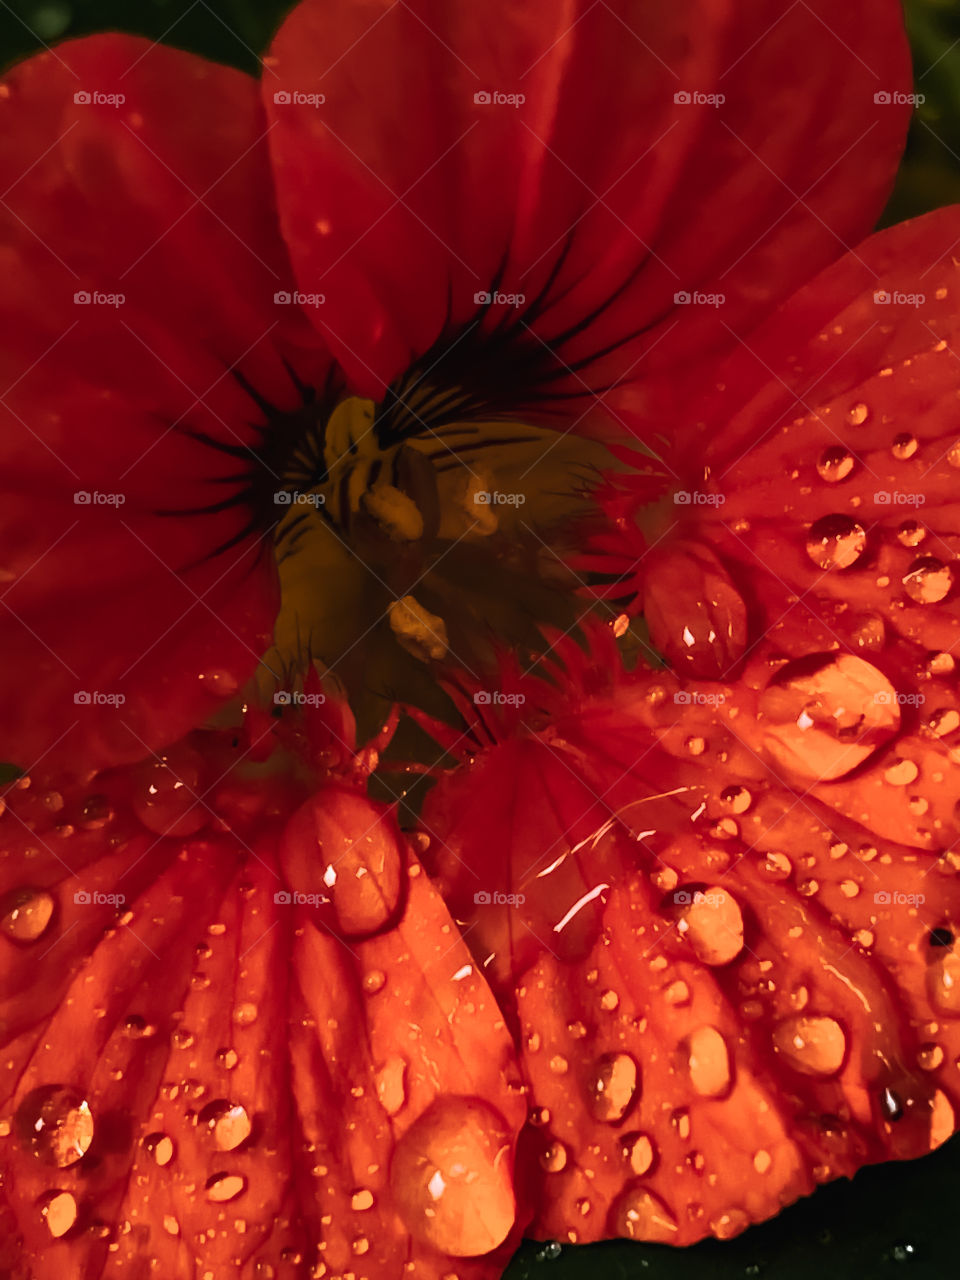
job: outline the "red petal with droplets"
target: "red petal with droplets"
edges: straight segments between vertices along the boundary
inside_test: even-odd
[[[954,869],[927,846],[893,845],[834,807],[829,789],[791,790],[764,757],[751,690],[713,683],[680,687],[669,674],[628,677],[603,697],[575,692],[586,685],[572,651],[563,694],[526,682],[528,720],[549,729],[522,729],[482,751],[471,769],[442,780],[430,795],[424,825],[431,838],[430,865],[518,1030],[532,1110],[519,1149],[537,1204],[535,1234],[582,1242],[614,1235],[684,1244],[706,1235],[731,1236],[823,1182],[876,1160],[921,1155],[952,1133],[960,1094],[949,1075],[960,1041],[952,984],[960,893]],[[938,768],[952,777],[960,770],[943,749]]]
[[[363,1269],[379,1276],[499,1276],[525,1222],[513,1192],[513,1152],[525,1110],[511,1044],[500,1014],[446,909],[387,811],[338,783],[304,802],[315,821],[306,832],[293,786],[241,780],[231,739],[207,732],[169,756],[182,772],[193,751],[206,765],[191,782],[194,804],[129,770],[99,776],[84,790],[15,789],[0,824],[10,852],[2,882],[0,1019],[4,1029],[0,1157],[15,1225],[10,1232],[39,1280],[139,1275],[145,1259],[167,1277],[200,1271],[247,1278],[261,1265],[302,1276]],[[394,909],[389,920],[357,919],[374,879]],[[309,876],[310,849],[337,873],[317,882]],[[315,837],[316,823],[326,823],[322,851]]]
[[[262,411],[253,394],[291,410],[303,402],[284,360],[307,382],[321,385],[330,365],[298,307],[274,305],[274,293],[290,286],[289,269],[274,215],[264,117],[255,81],[235,71],[132,37],[106,35],[63,44],[9,71],[2,85],[0,163],[5,288],[0,314],[0,379],[5,390],[0,449],[3,479],[0,640],[6,660],[0,688],[0,758],[32,766],[92,768],[141,756],[207,718],[249,676],[269,640],[277,601],[271,555],[263,537],[276,516],[270,491],[280,480],[256,460]],[[247,478],[262,481],[269,517],[252,529],[248,505],[232,499]]]
[[[896,167],[910,108],[876,102],[875,93],[909,88],[909,58],[898,4],[838,6],[820,3],[796,5],[774,18],[763,2],[730,7],[702,0],[672,6],[495,4],[482,10],[426,0],[386,7],[378,0],[337,3],[309,0],[295,8],[273,42],[264,82],[282,223],[303,289],[323,288],[327,301],[314,320],[359,389],[374,396],[436,342],[475,322],[491,340],[491,381],[514,378],[542,402],[552,393],[581,395],[626,373],[641,384],[650,371],[681,367],[684,384],[690,379],[690,352],[720,347],[874,226]],[[646,395],[639,406],[649,436],[662,429]],[[793,92],[797,57],[805,63],[805,93]],[[510,348],[491,336],[495,326],[510,326]],[[608,91],[597,94],[597,67],[603,67]],[[697,304],[701,296],[726,298],[723,306]],[[703,235],[703,209],[710,208],[710,235]]]

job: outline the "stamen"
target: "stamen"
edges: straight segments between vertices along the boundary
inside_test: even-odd
[[[426,610],[412,595],[407,595],[392,604],[388,610],[391,629],[402,647],[414,657],[422,661],[439,661],[445,657],[449,647],[446,625],[442,619]]]

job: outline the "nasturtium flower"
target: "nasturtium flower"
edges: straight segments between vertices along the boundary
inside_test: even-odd
[[[256,669],[268,683],[314,657],[339,674],[374,722],[392,697],[436,698],[423,662],[448,653],[474,671],[488,654],[487,632],[529,650],[541,620],[566,630],[578,618],[555,562],[572,548],[569,526],[604,455],[588,438],[623,433],[621,403],[637,406],[646,439],[671,426],[678,389],[789,293],[871,229],[890,187],[909,109],[874,95],[905,96],[910,64],[898,4],[797,6],[772,22],[765,4],[727,8],[694,0],[664,10],[632,0],[593,8],[315,2],[298,5],[275,37],[260,80],[139,39],[109,34],[65,43],[10,70],[3,85],[3,477],[4,608],[0,626],[8,673],[0,686],[0,758],[90,767],[138,758],[207,719]],[[803,49],[804,91],[797,91],[797,49]]]
[[[733,1235],[822,1183],[877,1160],[922,1155],[955,1129],[958,991],[956,603],[954,293],[960,222],[950,210],[867,239],[888,194],[906,125],[909,62],[897,4],[794,6],[618,3],[567,7],[305,0],[278,31],[259,79],[118,34],[68,42],[13,69],[1,85],[3,464],[0,755],[25,769],[0,816],[0,1268],[46,1280],[115,1275],[496,1277],[523,1233],[572,1243],[618,1236],[677,1244]],[[419,814],[408,791],[421,774],[432,784]]]

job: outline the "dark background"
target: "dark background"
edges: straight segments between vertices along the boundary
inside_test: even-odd
[[[774,1219],[729,1242],[708,1242],[684,1251],[619,1241],[587,1247],[526,1245],[511,1264],[505,1280],[641,1280],[690,1280],[702,1278],[765,1277],[769,1280],[883,1280],[884,1276],[938,1280],[960,1274],[954,1231],[960,1220],[960,1136],[926,1159],[865,1170],[852,1181],[832,1184]],[[258,59],[292,0],[0,0],[0,66],[19,61],[45,44],[106,28],[135,32],[258,73]],[[927,99],[914,115],[906,156],[883,223],[891,223],[960,200],[960,0],[906,0],[907,22],[914,55],[916,90]]]

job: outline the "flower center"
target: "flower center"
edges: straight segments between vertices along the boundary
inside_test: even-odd
[[[604,447],[572,434],[505,420],[471,421],[437,413],[445,398],[439,392],[418,401],[417,413],[398,420],[372,401],[349,397],[336,405],[325,424],[322,441],[302,442],[291,451],[275,501],[283,514],[274,536],[283,598],[267,667],[279,664],[296,679],[313,662],[344,685],[356,712],[373,725],[395,699],[412,702],[441,715],[446,701],[436,681],[440,665],[462,668],[476,679],[490,669],[497,644],[508,645],[531,663],[544,647],[542,625],[570,632],[591,605],[576,592],[583,585],[565,564],[591,511],[590,487],[608,456]]]

